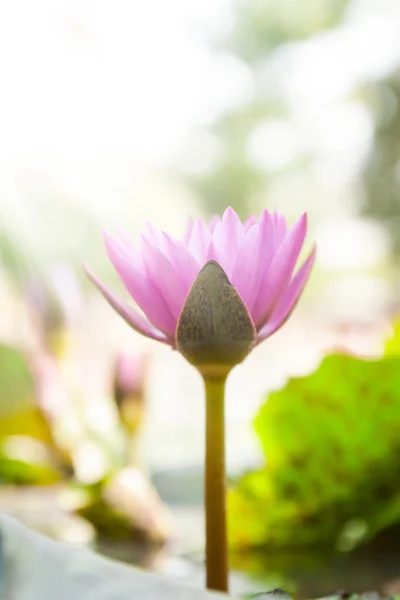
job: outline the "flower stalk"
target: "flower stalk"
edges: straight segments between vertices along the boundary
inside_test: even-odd
[[[205,376],[204,380],[206,403],[206,441],[205,464],[205,505],[206,527],[206,578],[207,588],[224,592],[228,592],[228,554],[226,510],[225,442],[224,405],[224,394],[226,377],[219,377],[215,378]]]

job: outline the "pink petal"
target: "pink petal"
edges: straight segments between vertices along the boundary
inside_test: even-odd
[[[175,243],[169,237],[165,232],[154,227],[149,223],[147,223],[145,231],[140,238],[144,238],[149,245],[160,250],[171,262],[171,245]],[[171,244],[169,242],[170,239]]]
[[[165,254],[173,266],[176,272],[181,279],[186,293],[187,294],[195,278],[199,272],[200,268],[198,264],[192,255],[182,242],[176,242],[165,233],[163,233],[163,246]]]
[[[266,269],[272,258],[274,245],[273,228],[272,220],[268,211],[264,211],[261,216],[259,222],[252,226],[247,232],[243,243],[236,260],[232,275],[231,282],[240,294],[248,309],[251,315],[261,285],[260,270]]]
[[[274,309],[289,283],[304,241],[307,229],[307,218],[304,213],[296,225],[285,238],[274,255],[268,268],[263,277],[257,299],[252,314],[257,330],[260,330],[268,319]]]
[[[103,237],[107,248],[108,245],[112,246],[116,252],[124,256],[126,260],[130,261],[140,270],[141,259],[139,254],[131,242],[127,240],[125,241],[126,234],[122,232],[122,237],[118,238],[112,234],[106,231],[103,231]]]
[[[184,235],[183,240],[182,240],[185,246],[188,246],[190,240],[194,225],[194,221],[191,219],[190,219],[187,224],[186,230]]]
[[[173,266],[178,277],[180,278],[187,293],[200,269],[197,263],[183,242],[176,241],[163,231],[155,228],[150,224],[147,224],[145,233],[143,236],[151,246],[161,251]]]
[[[211,219],[208,226],[210,233],[214,233],[213,232],[218,222],[220,222],[221,219],[219,215],[214,215]]]
[[[216,225],[212,235],[214,259],[223,267],[229,279],[231,278],[236,258],[244,240],[245,235],[243,226],[236,212],[229,206],[224,213],[222,220]]]
[[[246,232],[254,225],[259,221],[255,215],[251,215],[244,221],[243,225],[244,229]]]
[[[147,276],[147,280],[152,282],[154,286],[158,289],[166,305],[169,309],[174,319],[174,331],[186,297],[188,289],[184,286],[180,275],[165,255],[159,249],[154,247],[142,236],[142,257]]]
[[[241,244],[244,238],[244,229],[243,225],[236,212],[229,206],[225,211],[222,220],[224,226],[226,230],[226,236],[232,240],[235,244],[237,246]]]
[[[134,330],[148,337],[167,344],[173,344],[173,340],[169,341],[165,335],[153,327],[139,314],[127,304],[121,301],[116,297],[112,293],[101,281],[95,274],[85,267],[85,270],[89,278],[99,290],[113,308]]]
[[[140,259],[137,249],[134,244],[130,237],[127,233],[122,227],[118,227],[116,231],[117,235],[113,235],[104,231],[103,234],[105,238],[107,235],[112,237],[122,245],[125,246],[126,251],[131,252],[135,257],[139,257],[139,263]]]
[[[275,211],[272,215],[274,226],[274,242],[275,250],[277,250],[284,239],[288,233],[288,229],[285,217]]]
[[[112,263],[129,293],[153,325],[158,329],[162,331],[169,337],[173,337],[175,333],[176,321],[155,284],[140,271],[131,257],[123,252],[123,246],[119,245],[112,237],[106,236],[106,247],[107,253]]]
[[[315,260],[316,252],[315,246],[310,255],[294,277],[273,312],[269,320],[259,332],[257,336],[257,343],[259,343],[277,331],[286,321],[294,309],[300,297],[307,282],[313,265]]]
[[[174,240],[165,232],[154,227],[149,222],[146,226],[146,230],[144,236],[149,244],[162,252],[173,266],[178,276],[181,280],[187,294],[200,268],[196,261],[183,242]],[[191,226],[190,230],[194,229]]]
[[[144,233],[142,235],[148,240],[150,244],[156,247],[161,247],[162,241],[162,231],[157,228],[150,223],[151,222],[146,222]]]
[[[202,220],[197,220],[194,224],[188,246],[190,252],[198,264],[200,268],[207,262],[207,256],[210,244],[211,244],[211,235],[208,229]]]

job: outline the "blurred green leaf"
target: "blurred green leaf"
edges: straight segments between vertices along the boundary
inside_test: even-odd
[[[255,425],[266,459],[266,468],[244,475],[230,496],[230,528],[232,544],[237,547],[268,545],[272,547],[324,546],[348,549],[362,542],[379,530],[400,521],[400,438],[398,434],[400,418],[400,364],[398,358],[389,356],[377,361],[366,361],[350,356],[334,355],[326,358],[316,372],[307,377],[291,380],[283,390],[270,395],[257,416]]]
[[[163,543],[168,539],[171,533],[169,512],[158,496],[152,485],[141,472],[133,467],[126,468],[111,474],[96,484],[83,489],[85,496],[77,510],[77,514],[91,523],[96,529],[100,537],[108,540],[149,542],[158,544]]]
[[[4,456],[0,456],[0,482],[5,483],[10,483],[20,485],[50,485],[61,481],[61,473],[47,464],[43,464],[32,462],[24,461]]]
[[[400,116],[399,106],[400,102],[400,70],[397,65],[397,69],[388,76],[360,86],[359,95],[368,107],[374,122],[374,139],[368,159],[365,163],[364,172],[365,201],[363,207],[363,212],[370,216],[379,220],[385,225],[393,243],[393,248],[398,254],[400,250],[399,219],[400,198],[399,181],[399,150]]]
[[[290,126],[294,112],[285,91],[287,87],[286,72],[291,72],[292,60],[287,60],[278,69],[274,63],[274,57],[285,55],[285,50],[289,51],[326,31],[340,26],[350,4],[349,0],[319,0],[315,2],[297,2],[293,0],[249,0],[245,2],[232,3],[232,23],[221,39],[215,41],[215,47],[234,59],[247,77],[249,93],[240,104],[235,104],[211,124],[208,133],[215,137],[222,150],[220,159],[210,168],[196,175],[186,176],[190,183],[196,189],[209,213],[221,213],[229,204],[243,217],[263,207],[274,208],[277,201],[277,184],[282,173],[295,175],[315,169],[315,158],[306,147],[277,169],[266,162],[255,160],[252,151],[253,143],[261,129],[267,124],[278,120]],[[266,147],[270,151],[275,143],[272,137]],[[293,216],[299,212],[294,207]]]
[[[57,448],[52,433],[50,425],[37,403],[35,378],[26,359],[18,350],[4,345],[0,345],[0,481],[24,484],[50,484],[60,480],[61,474],[58,467],[59,457]]]
[[[348,4],[348,0],[320,0],[316,2],[304,2],[300,3],[295,0],[248,0],[247,2],[237,3],[237,9],[235,25],[230,32],[227,42],[228,48],[236,53],[245,60],[252,62],[273,51],[276,47],[289,41],[303,40],[324,30],[332,28],[339,23]]]
[[[103,489],[94,485],[92,489],[87,489],[87,502],[81,507],[77,509],[76,513],[94,525],[98,534],[105,538],[115,540],[131,540],[135,539],[135,533],[133,530],[132,524],[127,515],[116,509],[104,500],[103,495]]]
[[[400,318],[394,322],[393,327],[393,333],[391,337],[387,341],[385,345],[385,356],[400,356]]]
[[[49,444],[53,444],[53,440],[50,427],[35,401],[35,379],[26,360],[18,350],[0,344],[0,438],[11,435],[26,435],[40,440]]]
[[[24,357],[15,349],[8,346],[0,345],[0,414],[2,418],[8,414],[13,414],[30,405],[34,392],[34,378]]]

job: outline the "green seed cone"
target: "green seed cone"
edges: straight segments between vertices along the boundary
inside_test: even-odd
[[[176,335],[177,349],[203,374],[219,376],[227,372],[244,359],[253,347],[256,334],[254,323],[242,299],[228,278],[221,266],[215,261],[211,260],[203,267],[192,285],[182,310],[178,323]]]

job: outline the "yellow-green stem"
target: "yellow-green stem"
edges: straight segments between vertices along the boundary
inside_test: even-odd
[[[228,588],[228,559],[226,513],[225,447],[224,402],[224,393],[226,377],[210,377],[204,376],[206,399],[206,447],[205,470],[205,502],[206,524],[206,572],[207,588],[227,592]]]

